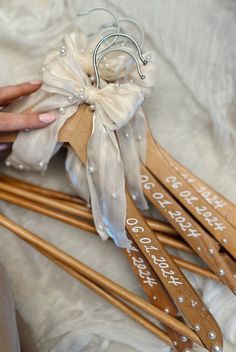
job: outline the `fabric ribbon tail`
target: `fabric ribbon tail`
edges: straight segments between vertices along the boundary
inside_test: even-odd
[[[90,199],[88,183],[87,180],[86,169],[78,157],[72,149],[71,147],[68,147],[67,158],[66,156],[65,167],[67,172],[71,183],[73,188],[77,194],[89,204]]]
[[[133,133],[140,159],[144,164],[146,159],[147,139],[147,125],[146,118],[144,112],[142,108],[139,108],[134,117],[131,121],[131,125],[133,130]]]
[[[124,166],[126,182],[127,183],[127,187],[132,197],[139,208],[144,210],[148,209],[148,204],[142,191],[140,179],[140,166],[139,155],[137,149],[136,142],[135,142],[133,130],[130,124],[127,124],[118,131],[117,133],[120,149],[122,161]]]
[[[118,247],[126,248],[130,248],[130,244],[126,235],[125,227],[126,211],[125,183],[123,166],[120,155],[119,147],[113,131],[112,131],[104,126],[98,112],[95,110],[93,117],[93,130],[88,143],[87,154],[87,162],[86,169],[88,182],[90,193],[92,209],[95,225],[98,232],[102,239],[112,238]]]

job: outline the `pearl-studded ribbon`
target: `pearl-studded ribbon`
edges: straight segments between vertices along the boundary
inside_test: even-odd
[[[48,162],[58,146],[57,141],[59,130],[68,118],[74,114],[80,104],[87,102],[94,111],[93,118],[93,130],[88,144],[86,172],[94,219],[97,230],[102,238],[112,237],[118,247],[129,247],[125,232],[126,203],[125,198],[125,190],[124,171],[119,148],[114,132],[128,123],[135,114],[143,102],[143,94],[138,86],[130,83],[125,83],[118,86],[114,83],[105,86],[100,89],[94,88],[91,84],[90,80],[76,59],[76,54],[67,50],[55,56],[48,62],[43,73],[44,84],[41,89],[46,93],[46,97],[35,106],[33,111],[52,111],[57,114],[57,119],[51,124],[43,129],[19,133],[14,144],[12,153],[7,161],[14,166],[28,169],[45,170]]]

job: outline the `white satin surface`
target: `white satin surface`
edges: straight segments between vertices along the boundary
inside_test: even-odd
[[[76,13],[94,6],[116,6],[123,15],[130,15],[140,20],[148,35],[150,49],[156,53],[157,59],[156,85],[153,94],[144,102],[144,111],[158,141],[176,158],[227,197],[236,203],[236,190],[234,186],[236,175],[235,149],[233,144],[221,144],[212,127],[221,131],[223,140],[227,141],[228,131],[234,137],[236,131],[234,118],[236,70],[235,63],[235,2],[230,0],[221,1],[215,0],[204,1],[198,0],[169,1],[151,0],[147,3],[140,0],[129,0],[124,5],[114,0],[90,0],[89,5],[81,1],[35,1],[33,7],[31,1],[2,0],[0,14],[1,21],[0,40],[1,85],[36,78],[48,49],[58,46],[66,30],[71,30],[77,23],[84,31],[88,27],[96,32],[97,24],[93,16],[77,18]],[[79,352],[138,352],[169,352],[169,348],[139,326],[57,268],[46,259],[5,230],[0,228],[0,256],[9,276],[17,307],[25,320],[33,330],[40,352]],[[144,295],[125,259],[111,241],[102,242],[99,238],[51,219],[2,202],[1,209],[6,215],[41,236],[138,294]],[[223,286],[208,280],[203,280],[195,275],[188,275],[193,285],[199,289],[207,305],[219,322],[225,337],[224,352],[234,352],[236,343],[236,310],[235,297]],[[64,170],[64,154],[58,154],[52,161],[45,176],[32,172],[22,172],[2,167],[4,171],[44,186],[72,192]],[[109,22],[111,18],[104,15],[104,19]],[[181,253],[182,258],[189,258]]]

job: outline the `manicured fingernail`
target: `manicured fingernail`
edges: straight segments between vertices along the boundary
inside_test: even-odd
[[[29,82],[30,84],[35,85],[39,85],[43,83],[43,81],[41,80],[33,80]]]
[[[56,118],[56,116],[55,115],[47,114],[40,114],[39,116],[39,120],[44,123],[47,124],[54,121]]]
[[[0,151],[7,149],[11,146],[11,143],[1,143],[0,146]]]

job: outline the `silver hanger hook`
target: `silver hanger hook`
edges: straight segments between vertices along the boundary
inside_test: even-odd
[[[96,7],[89,9],[89,10],[78,13],[77,16],[84,16],[89,14],[95,11],[103,11],[109,13],[114,19],[116,24],[117,32],[118,33],[120,33],[120,22],[116,14],[116,13],[111,10],[104,7]],[[104,50],[110,47],[115,42],[117,38],[114,38],[104,49]]]
[[[143,56],[140,48],[135,39],[128,35],[123,33],[113,33],[115,34],[110,34],[101,39],[97,44],[94,50],[93,55],[93,65],[95,73],[96,81],[96,86],[99,87],[100,85],[100,80],[97,67],[97,57],[98,51],[103,42],[110,38],[115,37],[123,37],[129,39],[137,49],[138,53],[138,55],[144,66],[145,65],[149,62],[143,57]]]
[[[133,24],[137,29],[139,33],[140,37],[140,42],[138,43],[141,50],[143,48],[145,40],[145,33],[142,27],[137,21],[132,18],[128,17],[120,17],[119,20],[120,24],[123,22],[127,22]],[[105,24],[99,28],[101,28],[101,30],[107,30],[110,28],[115,28],[113,27],[117,25],[116,24],[114,21],[113,23]]]
[[[126,48],[120,47],[116,47],[112,48],[109,48],[102,53],[102,54],[96,62],[96,66],[94,67],[95,73],[96,78],[98,78],[96,81],[96,88],[100,88],[100,79],[98,71],[98,68],[101,61],[104,56],[111,52],[117,51],[121,51],[126,53],[131,57],[132,57],[136,65],[137,71],[141,79],[145,79],[145,75],[142,72],[140,66],[140,64],[135,54],[131,51]]]

